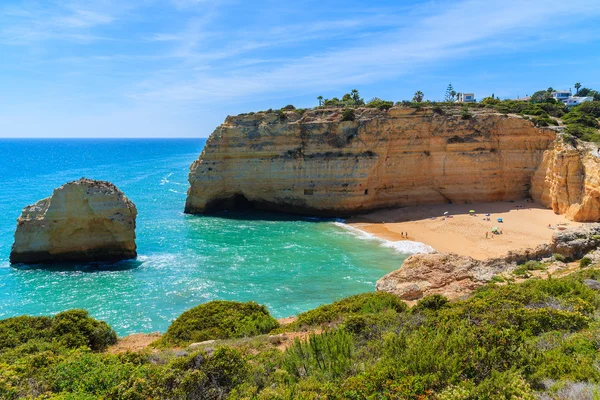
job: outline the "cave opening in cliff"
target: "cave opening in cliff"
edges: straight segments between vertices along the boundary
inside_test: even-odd
[[[227,210],[230,211],[243,211],[252,210],[256,208],[256,204],[253,202],[247,199],[247,197],[239,193],[232,196],[225,198],[214,199],[207,204],[206,209],[207,212],[215,212]]]

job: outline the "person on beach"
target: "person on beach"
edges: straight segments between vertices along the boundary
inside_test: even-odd
[[[485,237],[486,235],[486,239],[488,239],[488,233],[487,231]]]

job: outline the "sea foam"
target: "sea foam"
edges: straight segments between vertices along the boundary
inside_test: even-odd
[[[398,241],[394,241],[383,239],[364,231],[339,221],[338,221],[333,224],[338,226],[355,235],[357,238],[365,240],[371,240],[380,242],[382,247],[390,248],[399,253],[405,254],[430,253],[436,252],[435,248],[420,242],[406,240]]]

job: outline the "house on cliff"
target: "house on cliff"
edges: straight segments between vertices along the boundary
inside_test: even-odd
[[[457,102],[464,103],[472,102],[476,102],[476,100],[474,94],[475,93],[459,93],[458,96]]]
[[[595,99],[592,97],[574,97],[576,96],[568,98],[565,102],[565,103],[568,107],[572,107],[588,101],[592,101]]]
[[[572,97],[571,90],[567,91],[563,91],[553,91],[551,95],[555,100],[565,102],[570,98]]]

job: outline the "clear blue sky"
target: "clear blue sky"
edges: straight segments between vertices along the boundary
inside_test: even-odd
[[[452,0],[445,1],[321,0],[317,1],[223,0],[1,0],[0,5],[0,137],[207,137],[226,115],[285,106],[309,107],[317,104],[316,96],[335,97],[356,87],[367,100],[375,96],[391,100],[410,99],[416,90],[424,91],[426,99],[441,100],[450,81],[458,92],[475,92],[477,99],[494,93],[501,98],[523,96],[542,88],[570,89],[577,80],[587,87],[600,88],[600,0]]]

